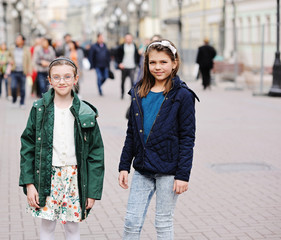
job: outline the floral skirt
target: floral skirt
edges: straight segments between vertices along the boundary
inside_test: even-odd
[[[45,206],[40,208],[35,208],[28,205],[27,212],[30,212],[32,216],[54,221],[55,220],[60,220],[64,225],[67,221],[74,222],[81,222],[81,210],[79,196],[77,180],[77,166],[72,166],[56,167],[52,166],[51,185],[51,194],[47,197]]]

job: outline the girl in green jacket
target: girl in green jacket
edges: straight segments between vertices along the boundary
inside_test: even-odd
[[[104,174],[104,149],[102,140],[96,118],[97,110],[90,104],[79,99],[72,89],[78,80],[77,67],[69,58],[57,58],[50,63],[49,68],[48,79],[52,88],[39,100],[34,103],[32,107],[26,128],[21,137],[21,166],[20,181],[19,185],[23,187],[25,194],[27,194],[28,205],[27,210],[31,212],[32,216],[42,218],[40,230],[40,239],[54,239],[56,220],[61,221],[64,225],[66,235],[66,239],[80,239],[80,235],[78,222],[80,222],[87,217],[96,200],[101,199]]]

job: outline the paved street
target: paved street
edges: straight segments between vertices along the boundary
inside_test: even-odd
[[[175,240],[274,240],[281,239],[281,148],[280,144],[281,132],[281,98],[274,98],[253,96],[251,91],[225,90],[226,85],[221,83],[209,90],[203,92],[200,81],[187,83],[198,95],[202,102],[196,103],[197,135],[193,168],[188,191],[179,197],[175,213]],[[104,141],[106,170],[103,197],[101,201],[96,202],[91,214],[87,220],[81,224],[81,239],[105,240],[110,239],[121,239],[128,195],[129,191],[120,188],[117,181],[118,175],[118,164],[126,130],[126,122],[125,115],[129,102],[129,95],[124,100],[120,100],[120,72],[115,73],[117,79],[107,81],[103,87],[104,97],[97,96],[96,78],[94,72],[86,72],[81,87],[82,98],[94,104],[99,110],[99,123]],[[25,126],[33,100],[27,92],[27,109],[23,110],[11,108],[11,103],[2,97],[0,101],[0,181],[1,185],[0,208],[0,239],[22,240],[39,239],[39,221],[25,213],[26,197],[18,186],[19,164],[20,135]],[[155,201],[152,201],[144,226],[141,238],[145,240],[156,239],[154,227],[154,207]],[[64,239],[63,227],[58,222],[56,232],[56,239]],[[129,79],[126,86],[129,91]]]

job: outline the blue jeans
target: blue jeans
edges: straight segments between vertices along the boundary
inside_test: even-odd
[[[49,83],[47,79],[48,73],[46,72],[38,72],[37,75],[37,80],[39,92],[39,96],[42,97],[42,94],[46,92],[47,92],[49,84]]]
[[[11,83],[12,99],[13,97],[12,101],[14,104],[17,100],[17,93],[18,85],[20,88],[20,97],[21,95],[20,105],[24,105],[25,95],[25,89],[26,77],[24,73],[20,71],[13,71],[11,74]]]
[[[103,68],[96,67],[95,70],[96,70],[97,78],[97,82],[98,86],[99,94],[102,95],[102,91],[101,87],[104,82],[105,82],[108,77],[109,73],[108,74],[109,70],[108,67],[101,67]]]
[[[2,93],[2,80],[4,80],[5,85],[6,97],[8,97],[8,78],[4,78],[4,74],[0,74],[0,97]]]
[[[157,240],[170,240],[174,239],[173,219],[174,211],[178,195],[173,192],[174,176],[170,175],[157,174],[143,175],[136,171],[135,171],[133,176],[127,208],[127,212],[125,222],[123,240],[137,240],[140,238],[140,234],[145,218],[149,204],[154,193],[156,192],[156,205],[155,226],[157,233]]]

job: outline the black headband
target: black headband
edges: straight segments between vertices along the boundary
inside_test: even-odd
[[[54,59],[49,65],[49,69],[55,62],[59,61],[63,61],[62,60],[66,61],[70,63],[74,66],[74,67],[77,72],[77,67],[74,62],[70,59],[65,57],[61,57]]]

